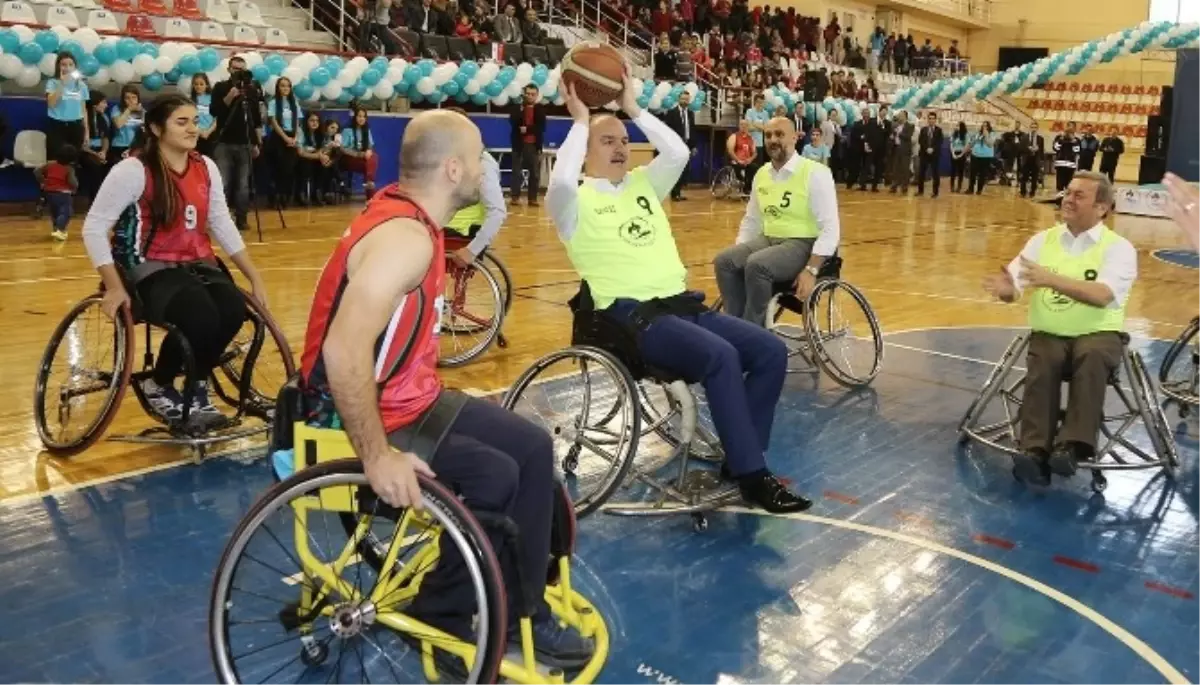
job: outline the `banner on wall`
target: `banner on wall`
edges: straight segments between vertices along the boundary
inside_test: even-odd
[[[1166,190],[1160,186],[1140,186],[1117,184],[1116,189],[1116,213],[1163,218],[1167,217],[1166,206],[1168,196]]]

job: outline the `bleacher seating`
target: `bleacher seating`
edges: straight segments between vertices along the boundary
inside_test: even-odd
[[[268,46],[285,47],[290,44],[286,31],[268,26],[256,4],[251,2],[238,2],[236,19],[226,0],[206,0],[204,12],[200,9],[201,0],[103,0],[103,6],[92,0],[6,0],[0,7],[0,21],[11,24],[60,26],[73,30],[85,25],[102,34],[124,34],[143,39],[158,37],[179,40],[202,40],[231,42],[260,46],[259,32],[250,26],[265,30],[268,35]],[[236,26],[231,32],[222,25]]]
[[[1079,125],[1091,125],[1099,138],[1114,133],[1122,138],[1127,150],[1140,150],[1145,147],[1146,117],[1158,114],[1161,89],[1156,85],[1137,85],[1090,82],[1058,82],[1047,83],[1044,88],[1032,88],[1015,94],[1014,101],[1043,126],[1054,132],[1063,131],[1067,122],[1074,121]]]

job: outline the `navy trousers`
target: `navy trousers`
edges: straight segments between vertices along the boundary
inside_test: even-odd
[[[704,387],[713,422],[726,454],[727,465],[734,477],[766,469],[765,452],[769,442],[775,410],[787,372],[787,348],[779,338],[763,328],[737,318],[714,312],[683,316],[658,316],[639,336],[639,348],[647,364],[679,375],[690,383],[700,383]],[[605,311],[625,321],[639,302],[620,298]]]

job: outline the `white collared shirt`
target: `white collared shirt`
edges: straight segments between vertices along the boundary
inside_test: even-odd
[[[811,170],[808,179],[808,197],[809,205],[820,231],[812,249],[812,255],[829,257],[835,253],[840,241],[840,223],[837,204],[836,187],[829,167],[822,166]],[[757,199],[757,181],[753,185],[745,214],[740,225],[736,243],[741,244],[761,235],[763,231],[763,218]],[[766,167],[773,181],[779,182],[791,177],[800,163],[801,156],[794,152],[782,168],[777,169],[769,162]]]
[[[569,241],[575,232],[578,219],[578,190],[588,144],[589,124],[577,122],[573,124],[566,138],[558,149],[555,163],[547,188],[546,199],[547,209],[563,242]],[[691,150],[675,132],[644,109],[633,121],[660,154],[646,165],[646,178],[654,189],[660,201],[667,197],[690,160]],[[614,194],[619,192],[625,181],[614,184],[603,178],[584,177],[583,182],[599,192]]]
[[[1105,253],[1096,281],[1107,286],[1113,294],[1113,300],[1107,307],[1115,309],[1124,305],[1137,274],[1137,251],[1128,240],[1116,235],[1116,239]],[[1015,286],[1019,299],[1026,285],[1019,279],[1021,255],[1031,262],[1038,262],[1042,248],[1051,228],[1036,234],[1029,239],[1019,256],[1008,263],[1007,270]],[[1061,239],[1063,249],[1069,254],[1075,256],[1080,255],[1099,241],[1103,225],[1099,223],[1076,236],[1068,230],[1064,232]]]
[[[476,256],[489,246],[506,219],[507,213],[504,193],[501,183],[501,170],[495,159],[485,150],[481,156],[480,201],[484,208],[485,216],[476,237],[467,246],[469,251]]]

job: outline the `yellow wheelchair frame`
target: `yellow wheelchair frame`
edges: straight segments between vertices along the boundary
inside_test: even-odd
[[[433,682],[440,678],[434,660],[434,647],[462,659],[467,667],[475,661],[477,647],[395,610],[395,605],[406,603],[418,594],[422,578],[434,564],[438,551],[437,541],[421,550],[413,559],[401,567],[396,566],[400,544],[412,534],[429,530],[434,522],[428,513],[405,510],[379,570],[379,578],[369,596],[363,598],[340,574],[360,556],[358,551],[369,533],[370,519],[363,516],[336,560],[328,565],[316,557],[308,546],[307,513],[313,510],[357,515],[355,488],[340,489],[335,493],[320,492],[316,497],[308,496],[292,502],[296,520],[294,529],[296,550],[306,575],[320,580],[323,585],[320,590],[302,583],[298,615],[307,617],[314,607],[323,606],[320,616],[331,617],[335,607],[323,601],[333,592],[350,602],[368,601],[375,608],[374,620],[398,632],[421,635],[422,663],[426,678]],[[559,622],[577,629],[582,636],[594,640],[595,650],[591,659],[570,683],[592,683],[607,659],[609,638],[604,619],[591,603],[571,587],[569,554],[558,558],[558,583],[546,587],[545,599]],[[315,463],[357,458],[345,433],[338,430],[315,428],[298,422],[294,426],[295,459],[296,473]],[[530,619],[524,616],[520,621],[521,645],[519,662],[503,658],[499,672],[501,677],[519,683],[565,683],[564,674],[558,669],[540,669],[535,659]],[[314,622],[311,618],[300,629],[301,637],[311,635]]]

